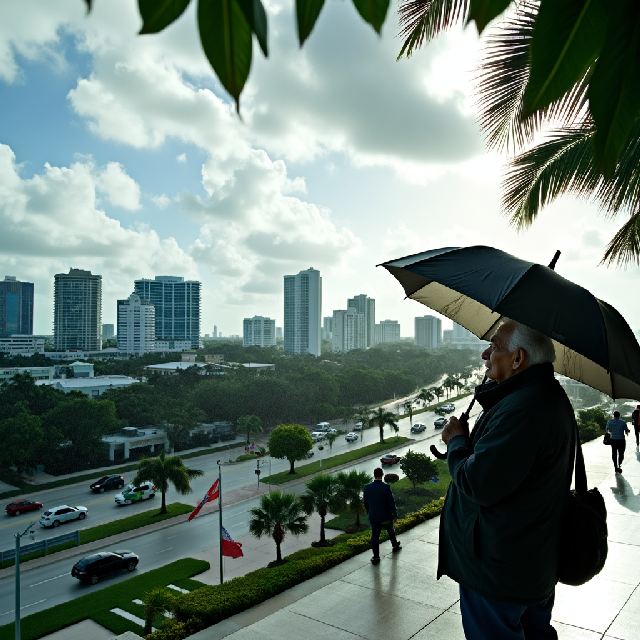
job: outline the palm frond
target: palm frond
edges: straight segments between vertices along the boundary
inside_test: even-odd
[[[445,30],[457,23],[464,23],[468,15],[469,7],[469,0],[405,0],[400,3],[398,11],[400,27],[399,37],[404,40],[398,59],[405,55],[407,58],[411,56],[415,49],[419,48]]]
[[[618,231],[614,236],[607,247],[603,258],[600,264],[623,266],[627,266],[630,264],[640,265],[640,212],[635,212],[629,219]]]

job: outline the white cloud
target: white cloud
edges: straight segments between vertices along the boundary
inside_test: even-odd
[[[158,196],[152,196],[151,199],[152,201],[158,208],[163,209],[167,207],[171,203],[171,199],[165,194],[162,194]]]
[[[176,159],[178,162],[183,164],[186,163],[187,159],[186,153],[182,153],[178,155],[177,154]]]
[[[106,165],[105,169],[101,171],[97,177],[96,182],[97,188],[106,195],[110,203],[128,210],[133,211],[140,209],[140,187],[126,172],[120,163],[115,162],[111,162]]]

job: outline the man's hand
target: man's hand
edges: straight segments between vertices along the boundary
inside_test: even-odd
[[[468,424],[466,420],[460,420],[455,417],[451,417],[448,423],[445,427],[442,433],[442,440],[446,445],[450,439],[457,435],[464,435],[469,436]]]

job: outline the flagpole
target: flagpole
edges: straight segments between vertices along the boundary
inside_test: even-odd
[[[223,538],[222,533],[222,504],[221,497],[222,499],[221,480],[221,470],[220,459],[217,462],[219,469],[219,477],[218,481],[219,485],[219,542],[220,564],[220,584],[224,583],[223,582],[223,555],[222,542]]]

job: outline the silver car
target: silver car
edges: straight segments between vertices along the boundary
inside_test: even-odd
[[[62,523],[73,520],[84,520],[88,513],[88,509],[83,506],[78,506],[74,507],[66,505],[63,505],[46,510],[38,522],[45,527],[57,527]]]

